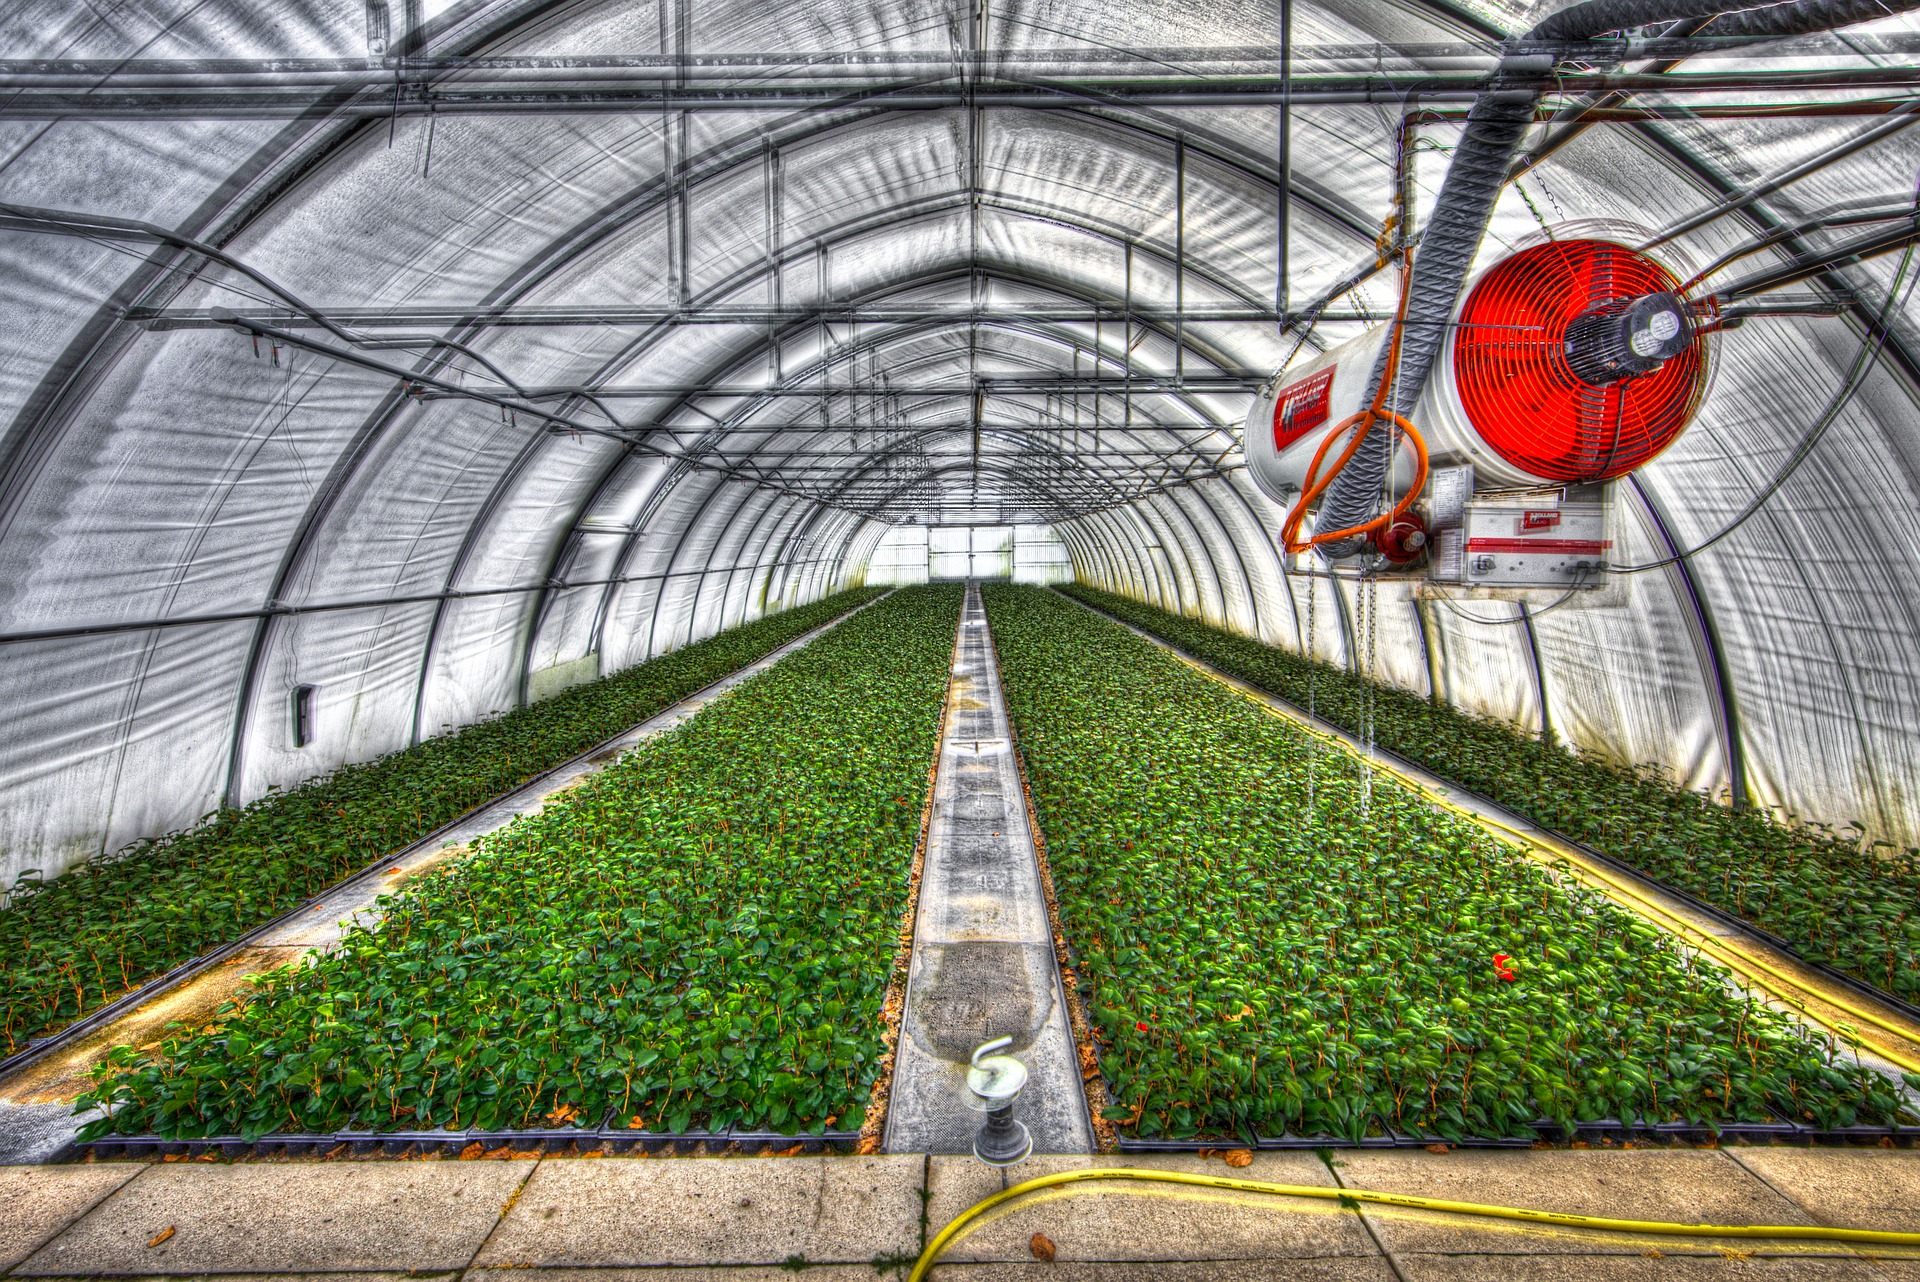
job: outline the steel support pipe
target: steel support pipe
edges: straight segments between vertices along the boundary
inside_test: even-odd
[[[243,119],[285,118],[388,119],[401,116],[479,114],[629,114],[640,112],[907,110],[970,108],[1080,109],[1088,105],[1141,109],[1403,104],[1410,99],[1470,101],[1492,88],[1492,76],[1476,73],[1298,76],[1284,87],[1276,76],[1219,78],[1169,76],[1158,81],[1098,78],[969,86],[943,78],[929,83],[850,80],[794,87],[613,84],[477,87],[462,80],[449,83],[389,81],[379,88],[288,89],[273,85],[171,90],[14,88],[0,105],[0,119]],[[1541,93],[1574,96],[1608,94],[1828,93],[1861,90],[1909,90],[1920,86],[1920,63],[1808,70],[1663,73],[1567,73],[1537,86]]]

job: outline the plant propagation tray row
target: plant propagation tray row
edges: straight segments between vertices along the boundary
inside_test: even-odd
[[[1123,1151],[1231,1143],[1268,1148],[1463,1143],[1523,1145],[1554,1138],[1906,1139],[1913,1117],[1896,1084],[1847,1060],[1829,1040],[1725,986],[1722,974],[1638,918],[1261,711],[1124,628],[1046,591],[990,585],[985,590],[1011,717],[1044,836],[1062,923]],[[845,1148],[855,1141],[893,1046],[880,1010],[894,961],[951,655],[960,587],[905,589],[857,614],[701,713],[388,899],[333,952],[271,976],[209,1025],[115,1054],[84,1101],[112,1107],[86,1141],[100,1156],[151,1153],[467,1154],[476,1146],[601,1152]]]

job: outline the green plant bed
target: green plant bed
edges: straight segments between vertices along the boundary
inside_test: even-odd
[[[739,687],[694,718],[482,841],[472,855],[386,900],[383,928],[351,931],[338,950],[262,978],[250,1000],[217,1016],[214,1027],[169,1037],[153,1055],[117,1047],[80,1106],[107,1101],[114,1112],[90,1131],[178,1138],[371,1130],[611,1125],[681,1133],[693,1125],[798,1131],[859,1128],[884,1048],[883,1001],[895,957],[959,613],[959,587],[906,588]]]
[[[1505,723],[1483,719],[1389,686],[1373,684],[1375,742],[1534,821],[1776,934],[1809,959],[1823,963],[1912,1003],[1920,998],[1920,851],[1876,852],[1817,828],[1788,826],[1756,810],[1735,810],[1648,774],[1550,744]],[[1317,714],[1352,733],[1361,728],[1369,683],[1338,668],[1084,585],[1062,590],[1178,646],[1196,657]]]
[[[136,843],[43,884],[17,887],[0,923],[0,1055],[19,1050],[33,1038],[210,949],[224,945],[348,875],[650,716],[879,594],[880,589],[856,589],[728,631],[550,699],[366,763],[348,765],[287,791],[274,791],[244,808],[219,810],[189,829]]]
[[[1726,988],[1724,972],[1682,953],[1645,923],[1399,786],[1307,736],[1123,628],[1040,589],[988,586],[986,599],[1013,721],[1046,843],[1057,898],[1124,1135],[1141,1138],[1361,1135],[1379,1128],[1451,1138],[1531,1135],[1529,1121],[1774,1122],[1782,1117],[1823,1128],[1900,1120],[1896,1087],[1781,1015]]]

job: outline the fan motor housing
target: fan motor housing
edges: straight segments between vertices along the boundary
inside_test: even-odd
[[[1441,364],[1410,416],[1436,463],[1471,463],[1478,491],[1612,480],[1642,466],[1673,443],[1691,420],[1706,384],[1706,353],[1673,276],[1663,265],[1629,247],[1607,240],[1579,238],[1548,241],[1517,252],[1488,269],[1464,295]],[[1278,502],[1293,503],[1326,429],[1365,407],[1376,358],[1393,327],[1383,324],[1273,381],[1248,413],[1244,442],[1250,470],[1261,489]],[[1403,449],[1395,459],[1388,487],[1403,496],[1414,470]],[[1328,450],[1329,464],[1342,447]]]

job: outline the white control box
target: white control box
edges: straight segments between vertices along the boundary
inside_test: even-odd
[[[1475,588],[1597,588],[1605,585],[1610,546],[1606,503],[1557,501],[1547,496],[1500,496],[1468,501],[1459,553],[1460,581]]]

